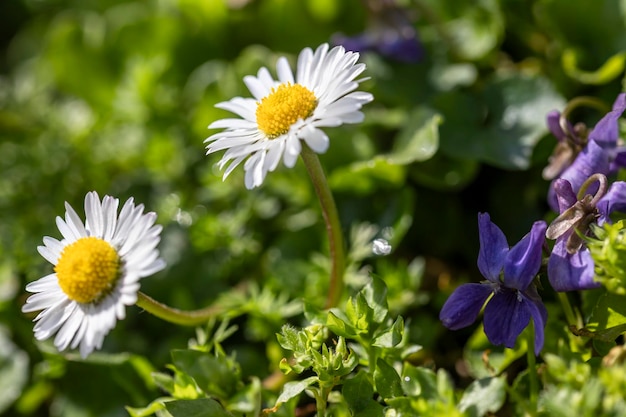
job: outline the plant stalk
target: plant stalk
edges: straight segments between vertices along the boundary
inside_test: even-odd
[[[141,308],[159,318],[172,323],[185,326],[198,326],[203,324],[212,318],[224,312],[222,308],[214,305],[198,310],[185,311],[170,307],[155,300],[142,292],[138,292],[138,297],[136,305]]]
[[[332,263],[328,293],[326,303],[326,308],[331,308],[336,306],[340,300],[343,289],[343,278],[345,270],[345,260],[343,236],[336,205],[317,154],[313,151],[303,142],[301,155],[312,182],[320,203],[329,241],[330,255]]]

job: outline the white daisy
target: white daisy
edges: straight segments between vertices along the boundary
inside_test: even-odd
[[[160,240],[161,225],[155,225],[156,213],[143,213],[144,205],[135,205],[132,198],[125,203],[118,216],[119,200],[106,195],[101,202],[97,192],[89,192],[85,198],[85,210],[86,220],[84,224],[72,207],[65,202],[65,219],[56,217],[57,226],[63,237],[61,241],[47,236],[43,238],[44,246],[38,246],[39,253],[54,266],[55,272],[27,285],[26,290],[33,293],[22,308],[23,312],[41,311],[35,319],[34,333],[37,340],[44,340],[56,333],[54,344],[60,350],[79,347],[81,356],[85,357],[95,349],[100,349],[105,337],[125,315],[125,307],[136,302],[141,279],[163,269],[166,263],[160,258],[157,246]]]
[[[329,148],[329,138],[320,128],[338,126],[344,123],[357,123],[362,121],[364,116],[360,110],[363,105],[373,100],[373,96],[366,92],[354,91],[363,79],[355,80],[365,69],[365,64],[357,63],[359,53],[347,52],[340,45],[329,50],[328,44],[323,44],[314,51],[307,47],[299,54],[295,79],[286,57],[279,58],[276,65],[278,81],[274,80],[266,67],[261,67],[256,76],[246,76],[243,80],[255,99],[236,97],[226,102],[218,103],[216,107],[232,112],[241,117],[224,119],[214,122],[208,127],[226,129],[207,138],[207,154],[227,149],[219,164],[220,169],[230,162],[224,173],[224,179],[244,160],[245,184],[248,189],[261,185],[267,173],[275,170],[282,157],[286,167],[293,167],[301,150],[301,139],[316,153],[323,153]]]

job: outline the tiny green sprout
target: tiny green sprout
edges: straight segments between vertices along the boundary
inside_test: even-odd
[[[331,387],[337,384],[340,378],[350,373],[358,364],[358,357],[352,351],[348,349],[344,337],[339,337],[334,349],[330,348],[325,344],[322,345],[321,353],[314,350],[315,363],[313,365],[313,371],[318,375],[320,385]]]
[[[595,280],[599,282],[603,285],[611,292],[622,295],[626,295],[626,230],[624,221],[621,220],[613,224],[606,223],[602,226],[593,226],[592,230],[595,237],[587,238],[587,245],[594,261],[595,271]]]

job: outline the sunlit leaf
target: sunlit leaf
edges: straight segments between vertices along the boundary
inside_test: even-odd
[[[498,411],[502,406],[506,398],[506,375],[498,377],[491,377],[475,380],[465,391],[458,405],[459,409],[468,413],[469,416],[477,417],[482,416],[489,412],[494,413]]]

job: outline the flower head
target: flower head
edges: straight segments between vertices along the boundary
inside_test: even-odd
[[[567,160],[558,169],[554,168],[553,176],[568,180],[576,194],[583,183],[592,175],[597,173],[607,175],[614,173],[620,167],[626,166],[626,149],[619,144],[619,131],[618,120],[626,109],[626,93],[621,93],[615,101],[612,110],[603,117],[587,135],[586,129],[579,125],[573,126],[567,121],[561,124],[561,115],[557,112],[551,112],[548,116],[548,126],[559,142],[556,149],[561,151],[561,156]],[[548,201],[553,210],[558,211],[557,197],[554,193],[554,186],[549,189]]]
[[[248,189],[261,185],[267,173],[275,170],[281,159],[287,167],[293,167],[301,150],[301,140],[315,152],[322,153],[329,148],[329,138],[321,128],[338,126],[344,123],[358,123],[364,119],[360,107],[374,99],[370,93],[355,91],[361,80],[355,80],[365,69],[365,64],[357,64],[359,53],[347,52],[340,46],[329,49],[328,44],[323,44],[314,51],[307,47],[299,54],[295,78],[286,58],[280,57],[277,63],[278,81],[274,80],[266,68],[262,67],[255,76],[245,76],[244,81],[254,98],[236,97],[226,102],[218,103],[216,107],[230,111],[241,117],[218,120],[210,125],[209,129],[222,128],[226,129],[207,138],[207,154],[223,150],[227,150],[219,163],[220,170],[228,164],[224,174],[225,179],[244,159],[245,184]]]
[[[532,281],[538,273],[541,263],[542,246],[545,238],[546,222],[538,221],[533,224],[531,231],[514,246],[509,248],[505,235],[491,220],[487,213],[480,213],[478,217],[480,246],[478,261],[478,268],[487,281],[480,283],[470,283],[459,286],[447,300],[440,313],[440,319],[446,327],[455,330],[468,326],[475,321],[485,302],[489,299],[484,311],[484,330],[490,342],[496,345],[504,345],[509,348],[514,347],[517,337],[528,325],[532,316],[535,330],[535,355],[541,351],[544,341],[544,329],[547,318],[547,311],[540,298]]]
[[[596,224],[601,225],[611,221],[609,215],[614,211],[626,212],[626,182],[616,181],[608,188],[606,177],[600,174],[593,174],[582,186],[577,196],[572,186],[566,179],[557,179],[553,185],[555,195],[558,203],[560,215],[551,223],[546,232],[547,238],[556,240],[548,261],[548,278],[553,288],[557,291],[569,291],[596,288],[601,285],[595,281],[594,260],[582,237],[588,234],[591,226]],[[588,193],[590,183],[595,181],[599,184],[593,187],[596,191],[592,194]]]
[[[22,308],[23,312],[41,311],[35,318],[34,334],[38,340],[46,340],[56,333],[54,344],[60,350],[79,347],[81,356],[85,357],[95,349],[101,348],[105,336],[115,327],[116,321],[125,318],[125,306],[135,304],[140,285],[138,280],[162,270],[165,266],[156,247],[160,240],[161,225],[154,225],[157,216],[154,212],[144,213],[143,205],[135,205],[132,198],[125,203],[118,216],[119,200],[106,195],[101,202],[97,192],[89,192],[85,198],[85,224],[79,217],[72,207],[66,203],[65,218],[57,217],[56,223],[63,237],[60,241],[51,237],[43,237],[44,246],[38,246],[39,253],[54,266],[54,272],[27,285],[26,290],[33,293]]]
[[[423,55],[423,49],[413,25],[406,10],[392,0],[370,0],[365,3],[369,12],[370,22],[364,32],[354,36],[346,36],[340,33],[333,36],[333,44],[342,45],[349,50],[361,52],[372,51],[378,53],[383,56],[400,62],[411,63],[419,62]]]

